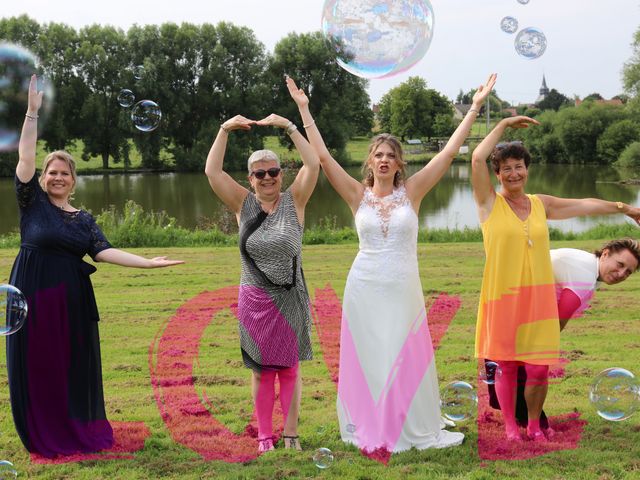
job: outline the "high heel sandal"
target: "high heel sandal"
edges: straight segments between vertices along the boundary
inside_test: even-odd
[[[275,448],[273,444],[273,440],[272,437],[265,437],[267,438],[259,439],[258,442],[258,453],[263,453],[274,450]]]
[[[282,435],[282,437],[284,441],[285,449],[294,449],[298,451],[302,450],[299,440],[299,436],[297,435],[294,436]]]

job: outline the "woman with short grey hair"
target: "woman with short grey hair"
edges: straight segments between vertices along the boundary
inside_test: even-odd
[[[214,193],[235,213],[240,232],[239,241],[241,256],[241,283],[239,291],[238,310],[241,350],[244,363],[252,372],[252,392],[258,423],[258,452],[262,453],[273,449],[272,413],[275,400],[274,382],[277,375],[280,383],[280,400],[284,416],[284,448],[301,449],[298,439],[297,427],[301,393],[299,361],[312,359],[310,302],[301,267],[301,254],[305,207],[317,182],[320,166],[318,156],[292,122],[278,115],[272,114],[259,122],[238,115],[222,123],[208,156],[205,171]],[[269,150],[259,150],[252,153],[247,162],[249,180],[252,191],[241,185],[222,169],[228,136],[235,130],[249,130],[254,126],[273,126],[285,129],[299,152],[303,164],[290,187],[282,192],[283,173],[277,155]]]

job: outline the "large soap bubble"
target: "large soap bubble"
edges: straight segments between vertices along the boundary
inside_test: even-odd
[[[429,0],[405,0],[392,2],[377,0],[325,0],[322,19],[323,32],[332,46],[338,53],[338,64],[352,74],[365,78],[381,78],[394,75],[410,68],[424,56],[428,49],[433,36],[434,20],[433,10]]]
[[[604,419],[612,421],[620,421],[625,420],[635,413],[640,407],[640,382],[632,373],[625,369],[621,368],[610,368],[603,371],[595,377],[590,389],[589,398],[592,404],[596,409],[597,413]]]
[[[0,284],[0,336],[5,336],[10,335],[18,331],[25,323],[27,316],[28,308],[26,299],[19,289],[9,284]]]
[[[162,113],[158,104],[150,100],[142,100],[135,104],[131,113],[131,118],[136,128],[142,131],[147,132],[154,130],[159,126],[162,117]]]
[[[134,104],[135,100],[135,95],[131,90],[127,89],[122,89],[118,95],[117,100],[120,106],[127,108]]]
[[[545,52],[547,45],[547,41],[546,37],[542,31],[533,27],[529,27],[520,31],[517,35],[514,42],[517,53],[528,59],[535,59],[540,57]]]
[[[320,469],[326,469],[330,467],[333,463],[334,459],[333,453],[327,448],[318,448],[315,452],[312,458],[315,465]]]
[[[13,464],[5,459],[0,462],[0,480],[13,480],[18,477],[18,473]]]
[[[0,43],[0,151],[13,151],[17,149],[21,130],[28,103],[28,91],[30,79],[33,74],[41,74],[38,70],[38,61],[34,54],[19,45],[8,43]],[[53,104],[53,90],[51,83],[38,76],[38,90],[44,90],[43,103],[39,113],[38,130],[41,131],[51,111]]]
[[[462,381],[455,381],[446,385],[441,392],[441,412],[447,418],[455,422],[459,422],[467,420],[473,417],[477,407],[477,395],[474,389],[469,383]]]

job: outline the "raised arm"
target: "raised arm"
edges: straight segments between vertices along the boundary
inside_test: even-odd
[[[127,267],[142,268],[158,268],[176,265],[185,263],[184,261],[178,260],[168,260],[166,256],[156,257],[149,259],[121,250],[114,248],[109,248],[99,252],[95,257],[96,261],[109,263]]]
[[[405,185],[407,193],[416,211],[425,195],[435,186],[449,168],[453,160],[458,153],[460,148],[468,136],[472,127],[481,108],[494,86],[497,78],[497,74],[491,74],[485,84],[480,86],[474,94],[471,107],[442,150],[428,162],[426,166],[406,180]]]
[[[287,86],[292,97],[299,109],[302,121],[310,143],[319,157],[320,163],[324,172],[332,186],[349,206],[354,213],[357,209],[364,193],[364,185],[349,175],[331,155],[327,148],[311,114],[308,107],[309,102],[308,98],[302,89],[299,89],[292,78],[286,77]]]
[[[299,218],[303,219],[300,213],[304,214],[304,209],[316,185],[320,168],[320,164],[318,156],[315,150],[298,130],[295,124],[285,118],[275,114],[272,114],[267,117],[255,123],[261,126],[274,126],[282,128],[288,133],[301,157],[303,164],[291,186],[292,195],[299,214]]]
[[[16,174],[19,180],[24,183],[28,182],[33,176],[36,170],[35,163],[36,158],[37,138],[38,112],[42,103],[43,92],[37,92],[37,78],[35,74],[30,79],[28,94],[28,103],[27,110],[21,133],[18,150],[19,154],[19,160],[16,169]]]
[[[238,216],[240,212],[243,202],[249,191],[242,186],[223,170],[223,162],[227,144],[228,136],[233,130],[249,130],[255,122],[240,115],[237,115],[222,124],[214,142],[210,150],[206,161],[205,172],[211,187],[215,194]]]
[[[640,226],[640,208],[631,206],[620,202],[607,201],[595,198],[575,199],[568,199],[539,194],[538,196],[544,205],[548,219],[558,220],[572,218],[577,216],[604,215],[620,213],[629,216]]]
[[[491,212],[495,199],[496,194],[491,181],[490,171],[487,165],[487,161],[492,152],[507,128],[526,128],[531,124],[538,125],[539,122],[529,117],[523,116],[516,116],[501,120],[473,151],[472,156],[472,173],[471,180],[474,198],[478,209],[480,222],[485,221]]]

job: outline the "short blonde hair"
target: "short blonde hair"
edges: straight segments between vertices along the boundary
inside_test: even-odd
[[[627,249],[636,259],[638,263],[635,271],[640,270],[640,241],[630,238],[623,238],[621,239],[612,240],[606,243],[599,249],[594,252],[594,253],[599,259],[604,251],[607,250],[611,253],[616,253]]]
[[[75,161],[71,155],[67,151],[59,150],[50,153],[46,156],[43,162],[42,169],[39,179],[39,184],[46,193],[45,177],[51,162],[55,160],[60,160],[66,163],[70,170],[74,185],[70,193],[70,197],[73,195],[75,186],[77,182],[76,166]]]
[[[251,173],[251,168],[252,164],[261,161],[275,161],[279,169],[280,165],[280,161],[276,153],[270,150],[265,149],[263,150],[258,150],[253,152],[248,159],[247,164],[248,172]]]

